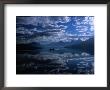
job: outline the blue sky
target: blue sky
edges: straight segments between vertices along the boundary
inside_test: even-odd
[[[16,27],[17,39],[17,43],[22,43],[39,42],[57,42],[61,41],[66,42],[71,42],[73,40],[80,40],[84,41],[89,39],[90,38],[94,36],[94,17],[92,16],[17,16],[16,19]]]

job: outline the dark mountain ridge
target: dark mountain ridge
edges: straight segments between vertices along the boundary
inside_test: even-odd
[[[39,43],[33,42],[32,43],[24,44],[16,44],[16,50],[29,50],[42,49],[41,45]]]
[[[85,41],[83,41],[77,44],[69,45],[65,46],[65,48],[74,49],[78,49],[82,51],[82,50],[89,53],[93,55],[94,53],[94,38],[91,38]]]

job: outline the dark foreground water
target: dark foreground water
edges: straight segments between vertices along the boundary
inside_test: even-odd
[[[79,50],[71,49],[62,48],[56,49],[53,51],[51,49],[51,51],[47,48],[43,49],[30,50],[24,51],[17,51],[16,62],[16,73],[19,74],[94,74],[94,55],[91,54],[91,53]]]

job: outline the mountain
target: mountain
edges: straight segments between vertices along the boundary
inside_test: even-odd
[[[16,44],[16,50],[30,50],[41,49],[42,48],[40,44],[35,42],[31,42],[33,43],[23,44]]]
[[[67,47],[65,46],[75,45],[81,43],[81,40],[73,40],[70,42],[65,42],[61,41],[57,42],[53,42],[47,45],[47,46],[54,47]]]
[[[74,49],[79,49],[79,50],[87,52],[93,55],[94,53],[94,38],[91,38],[85,41],[82,41],[79,43],[65,46],[65,48]]]

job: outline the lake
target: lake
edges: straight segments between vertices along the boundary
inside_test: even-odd
[[[45,47],[47,48],[33,50],[29,50],[21,51],[23,50],[17,51],[16,60],[16,73],[19,74],[94,74],[94,55],[91,54],[91,53],[83,51],[77,49],[61,48],[63,47],[57,48],[53,49],[55,50],[50,50],[50,47]]]

